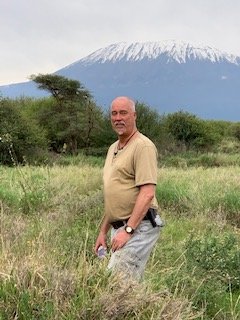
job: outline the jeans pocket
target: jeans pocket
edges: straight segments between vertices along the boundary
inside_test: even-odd
[[[151,222],[149,221],[142,221],[138,227],[137,229],[139,233],[145,233],[152,229],[153,228]]]

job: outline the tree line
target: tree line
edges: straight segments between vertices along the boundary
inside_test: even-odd
[[[108,111],[104,110],[94,102],[94,99],[90,93],[80,82],[57,75],[47,74],[31,75],[31,79],[35,82],[40,90],[45,90],[50,93],[50,97],[39,99],[24,97],[16,99],[0,98],[0,163],[10,165],[16,163],[43,163],[52,154],[70,154],[75,155],[81,152],[93,155],[105,155],[108,146],[117,138],[112,130]],[[199,152],[204,151],[214,151],[223,140],[240,141],[240,122],[235,123],[224,121],[203,120],[194,115],[182,110],[169,114],[160,114],[144,102],[136,102],[138,130],[152,139],[161,153],[176,153],[181,151],[192,150]]]

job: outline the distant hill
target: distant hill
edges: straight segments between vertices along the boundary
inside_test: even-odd
[[[113,98],[119,95],[127,95],[156,109],[162,114],[182,110],[190,112],[206,119],[217,119],[233,121],[240,121],[240,57],[225,53],[210,47],[195,47],[187,43],[171,41],[164,42],[126,43],[112,44],[93,53],[57,71],[55,73],[80,81],[85,87],[91,91],[97,104],[107,109]],[[3,96],[8,96],[12,98],[20,96],[28,96],[39,97],[47,94],[43,91],[37,89],[35,84],[31,82],[0,86],[0,91]]]

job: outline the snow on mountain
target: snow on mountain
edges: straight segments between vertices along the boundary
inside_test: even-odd
[[[240,58],[236,56],[208,46],[194,46],[188,43],[182,42],[178,42],[171,40],[167,41],[157,42],[139,42],[131,43],[123,42],[109,45],[96,51],[71,65],[70,66],[80,62],[85,65],[89,65],[95,63],[116,62],[121,60],[130,61],[140,61],[144,59],[154,60],[158,58],[162,55],[166,55],[168,58],[168,62],[175,61],[179,63],[186,63],[187,60],[207,60],[213,62],[229,62],[240,66]]]

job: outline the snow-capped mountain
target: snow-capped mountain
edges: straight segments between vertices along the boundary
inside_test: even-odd
[[[179,63],[185,63],[189,60],[209,60],[212,62],[220,62],[225,61],[239,65],[240,61],[239,57],[226,53],[222,52],[217,49],[208,46],[202,47],[194,47],[188,43],[168,40],[169,41],[155,42],[151,42],[139,43],[141,42],[131,43],[123,42],[111,45],[107,47],[98,50],[84,58],[78,61],[86,65],[95,63],[116,62],[121,60],[130,61],[140,61],[146,59],[153,60],[158,58],[162,55],[166,55],[168,58],[168,62],[175,61]]]
[[[90,90],[96,102],[106,109],[114,97],[120,95],[127,95],[138,101],[144,102],[156,109],[162,114],[182,110],[190,112],[204,118],[240,121],[240,57],[206,46],[193,46],[188,43],[172,41],[162,41],[164,42],[125,43],[125,42],[113,44],[98,50],[56,72],[57,74],[78,80]],[[22,95],[39,96],[44,93],[36,88],[35,84],[30,82],[0,87],[0,92],[11,97]]]

